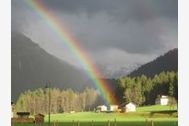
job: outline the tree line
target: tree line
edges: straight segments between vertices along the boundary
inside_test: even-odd
[[[50,92],[50,109],[51,113],[60,113],[74,111],[83,111],[92,109],[98,99],[98,95],[97,91],[91,88],[87,88],[82,92],[78,92],[71,90],[73,89],[61,90],[57,88],[49,88],[51,89],[45,88],[40,88],[32,91],[29,91],[31,90],[26,91],[20,95],[17,101],[15,106],[16,110],[14,111],[25,111],[29,112],[33,115],[39,113],[47,114],[49,110],[49,90]]]
[[[170,100],[174,105],[178,99],[178,76],[177,72],[163,72],[153,77],[154,78],[147,77],[144,75],[136,77],[130,77],[128,76],[117,79],[117,83],[115,87],[115,95],[119,102],[119,104],[132,102],[139,106],[146,105],[151,105],[155,104],[156,98],[162,95],[168,95],[171,100]],[[51,101],[50,103],[51,109],[51,113],[58,113],[74,111],[85,111],[94,110],[98,104],[104,104],[97,90],[91,88],[87,88],[82,92],[78,92],[71,89],[63,90],[56,88],[50,88],[50,97]],[[22,93],[21,94],[18,99],[15,106],[15,111],[25,111],[29,112],[33,115],[39,113],[47,114],[49,110],[49,93],[48,95],[49,89],[47,88],[41,88],[31,91],[29,90]]]
[[[118,79],[118,85],[116,91],[116,95],[120,102],[120,103],[129,102],[133,102],[138,105],[150,105],[155,104],[155,102],[156,98],[161,96],[162,95],[168,95],[173,103],[176,100],[178,100],[178,76],[177,72],[161,72],[160,74],[156,75],[152,78],[149,77],[149,78],[144,75],[143,75],[136,77],[128,77],[128,76]]]

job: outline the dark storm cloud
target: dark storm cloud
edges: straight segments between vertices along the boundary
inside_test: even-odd
[[[178,16],[178,1],[176,0],[42,0],[50,9],[65,12],[65,11],[73,14],[77,14],[81,12],[85,12],[89,15],[95,14],[103,11],[110,15],[118,17],[122,19],[134,18],[139,19],[146,19],[158,16],[168,17],[173,18],[177,18]]]
[[[177,29],[178,22],[177,20],[178,16],[178,0],[41,0],[48,8],[48,10],[53,12],[56,16],[76,38],[78,41],[97,63],[103,63],[108,64],[108,63],[120,65],[130,63],[142,63],[147,62],[173,48],[177,47],[178,27]],[[40,17],[28,6],[21,0],[12,0],[12,10],[11,18],[12,30],[16,29],[28,35],[31,39],[36,41],[44,48],[51,53],[65,60],[70,60],[67,62],[74,63],[73,58],[69,52],[64,52],[61,42],[54,33]],[[115,61],[113,57],[117,57]]]
[[[102,13],[97,15],[92,18],[88,19],[86,15],[82,16],[66,16],[66,20],[64,20],[64,24],[69,24],[68,27],[71,28],[71,31],[74,31],[74,34],[81,44],[87,49],[95,51],[99,51],[105,49],[114,47],[115,48],[119,48],[128,52],[133,53],[150,53],[155,52],[159,49],[161,53],[163,48],[164,50],[164,44],[168,42],[170,46],[175,46],[177,42],[175,41],[177,41],[176,36],[177,38],[177,23],[176,19],[160,18],[156,18],[140,22],[141,21],[135,20],[131,20],[130,18],[127,22],[123,23],[118,23],[115,20],[111,21],[108,15]],[[163,40],[162,41],[161,36],[167,34],[167,32],[168,32],[172,33],[168,36],[176,39],[173,41],[169,41]]]

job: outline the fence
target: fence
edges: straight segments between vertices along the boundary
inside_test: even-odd
[[[116,119],[112,120],[114,121],[107,120],[107,121],[104,126],[118,126],[117,123]],[[151,120],[146,119],[145,121],[145,125],[143,126],[155,126],[154,123],[154,122],[155,121]],[[82,126],[80,121],[76,120],[78,121],[72,120],[73,121],[69,123],[73,123],[70,125],[75,126]],[[95,126],[95,122],[93,119],[89,124],[88,126]],[[59,122],[58,121],[54,121],[53,126],[59,126]]]

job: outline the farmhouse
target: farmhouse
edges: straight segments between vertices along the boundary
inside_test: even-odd
[[[118,105],[109,105],[108,110],[108,111],[113,112],[119,111],[118,110]]]
[[[97,106],[97,111],[104,112],[108,111],[107,110],[107,106],[103,105],[99,105],[101,106]]]
[[[169,100],[168,96],[162,95],[162,96],[157,98],[155,102],[157,104],[164,105],[168,105],[169,101]]]
[[[127,104],[125,103],[121,104],[119,107],[121,110],[121,112],[135,112],[136,110],[136,105],[133,103],[131,102]]]
[[[129,103],[125,106],[126,112],[135,112],[136,110],[136,105],[133,103],[131,102]]]

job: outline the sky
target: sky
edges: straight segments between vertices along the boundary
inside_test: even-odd
[[[103,0],[41,0],[49,9],[57,19],[65,25],[67,29],[75,38],[90,56],[96,64],[99,64],[105,66],[125,66],[133,64],[143,64],[148,62],[174,48],[178,47],[178,0]],[[76,60],[63,45],[61,41],[53,31],[48,26],[43,19],[38,16],[34,10],[33,10],[21,0],[12,0],[11,19],[12,31],[17,31],[21,32],[37,43],[48,52],[56,56],[74,66],[80,67]]]

